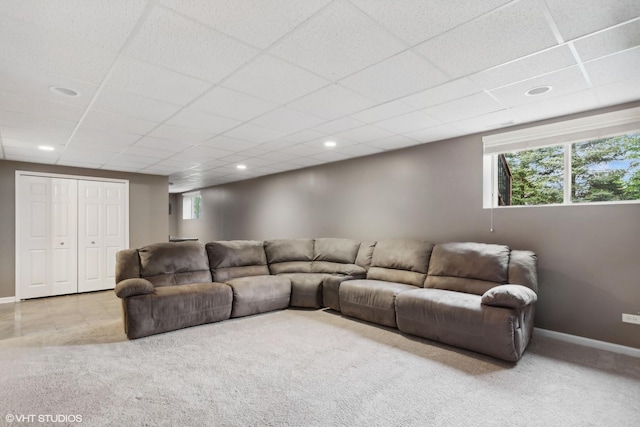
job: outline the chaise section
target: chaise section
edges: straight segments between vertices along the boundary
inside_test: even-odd
[[[395,299],[400,292],[411,290],[422,285],[426,277],[433,244],[428,242],[406,239],[379,241],[373,251],[371,266],[367,273],[366,279],[345,281],[339,285],[339,299],[341,312],[345,315],[396,328]]]
[[[232,288],[233,302],[231,317],[239,317],[276,310],[288,308],[291,295],[291,281],[284,277],[270,275],[263,243],[259,241],[239,241],[221,241],[206,243],[206,249],[211,267],[211,273],[214,280],[223,281]]]

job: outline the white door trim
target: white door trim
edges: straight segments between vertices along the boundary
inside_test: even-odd
[[[20,274],[21,256],[20,258],[21,248],[20,230],[21,224],[20,199],[20,181],[23,176],[32,176],[69,179],[122,183],[125,184],[124,192],[125,190],[125,219],[124,223],[125,233],[125,247],[129,249],[129,180],[123,179],[110,178],[76,175],[61,174],[40,172],[15,170],[15,214],[16,215],[15,224],[15,301],[21,301],[20,288],[21,278]]]

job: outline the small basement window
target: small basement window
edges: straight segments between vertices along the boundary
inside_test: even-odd
[[[185,220],[194,219],[198,219],[201,217],[202,209],[202,198],[200,192],[192,192],[188,193],[183,193],[183,202],[182,206],[183,218]]]
[[[588,203],[627,202],[640,202],[640,108],[616,112],[484,137],[484,207],[582,204]]]

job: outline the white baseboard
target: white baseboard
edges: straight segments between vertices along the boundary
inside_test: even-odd
[[[11,303],[16,302],[16,297],[3,297],[5,298],[0,298],[0,304]]]
[[[580,345],[627,355],[640,358],[640,349],[617,344],[596,340],[574,335],[538,328],[534,328],[534,335],[544,336]]]

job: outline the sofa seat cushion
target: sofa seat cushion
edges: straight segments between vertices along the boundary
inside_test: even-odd
[[[234,279],[224,282],[232,288],[233,294],[233,304],[231,316],[233,318],[287,308],[289,305],[291,293],[291,282],[287,277],[268,275],[254,276]]]
[[[414,286],[401,283],[364,279],[359,280],[351,280],[341,283],[339,290],[340,307],[342,314],[375,323],[391,327],[396,327],[395,302],[396,296],[402,292],[417,289]]]
[[[509,361],[518,361],[522,351],[519,341],[522,336],[521,319],[516,310],[502,307],[487,306],[481,303],[481,296],[453,291],[426,288],[412,290],[399,294],[395,301],[398,328],[403,332],[486,354]]]
[[[287,273],[279,275],[288,278],[291,282],[291,295],[290,306],[294,307],[313,308],[319,308],[323,307],[323,281],[332,276],[329,274],[305,273]]]
[[[227,284],[214,282],[158,287],[154,293],[129,297],[123,300],[125,319],[125,331],[129,338],[138,338],[150,335],[228,319],[231,313],[232,305],[232,290]]]

